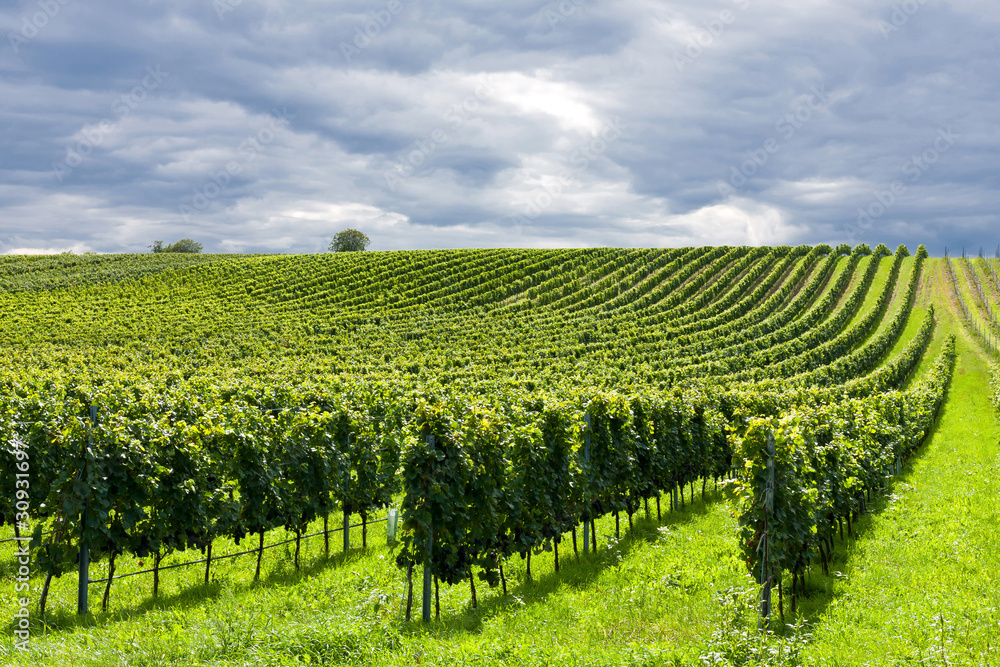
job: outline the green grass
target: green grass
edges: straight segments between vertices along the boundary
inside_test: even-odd
[[[806,653],[831,665],[959,664],[994,665],[1000,660],[1000,605],[996,602],[1000,583],[1000,534],[997,530],[1000,505],[997,489],[1000,478],[1000,435],[989,399],[987,363],[967,341],[960,339],[958,360],[949,399],[924,450],[908,464],[888,496],[880,500],[875,512],[859,522],[860,536],[838,552],[840,575],[812,583],[824,592],[809,602],[824,608],[813,631],[815,642]]]
[[[106,625],[125,618],[140,617],[158,606],[197,603],[218,594],[220,583],[246,587],[252,584],[256,561],[256,552],[231,558],[224,556],[257,549],[258,535],[250,535],[238,545],[231,540],[221,538],[214,541],[210,583],[204,581],[205,563],[161,571],[159,599],[152,599],[153,574],[143,574],[114,581],[110,593],[108,615],[100,612],[105,583],[91,583],[89,590],[89,611],[94,612],[85,619],[76,615],[78,579],[74,571],[52,581],[48,597],[45,619],[50,628],[59,630]],[[306,571],[320,565],[337,564],[343,560],[343,533],[336,530],[342,523],[341,515],[337,513],[330,517],[329,558],[326,557],[323,536],[302,540],[300,561]],[[294,538],[294,534],[280,528],[266,533],[264,555],[262,561],[262,579],[266,584],[269,576],[285,576],[284,569],[294,570],[294,543],[280,544]],[[153,568],[153,557],[140,558],[124,553],[116,559],[116,577]],[[166,555],[161,562],[162,569],[204,558],[204,554],[192,549]],[[0,545],[0,578],[14,577],[14,544]],[[371,523],[368,528],[368,544],[385,543],[385,523]],[[89,572],[92,580],[108,577],[108,560],[92,560]],[[0,588],[0,608],[13,609],[15,602],[13,585]],[[363,540],[361,527],[353,527],[349,533],[352,550],[361,548]],[[38,599],[44,579],[36,572],[30,583],[33,588],[33,603]],[[323,523],[321,519],[309,526],[308,534],[323,531]],[[384,518],[384,511],[370,517],[372,522]],[[13,533],[8,526],[1,535],[8,538]],[[361,521],[357,515],[352,515],[352,524]],[[35,603],[32,614],[38,611]]]
[[[846,325],[845,330],[852,328],[871,311],[874,307],[878,297],[884,289],[889,277],[893,261],[893,257],[889,256],[881,258],[878,268],[867,293],[864,301],[849,323]],[[906,261],[912,261],[911,258],[905,258],[901,267],[897,285],[905,274]]]
[[[876,259],[872,256],[861,257],[858,263],[856,270],[854,271],[850,282],[839,299],[835,307],[833,312],[839,312],[844,305],[851,297],[855,291],[859,288],[861,280],[868,270],[870,263]]]
[[[659,524],[653,504],[649,520],[640,512],[630,533],[622,516],[622,539],[614,540],[614,518],[607,517],[598,523],[599,553],[574,557],[569,536],[562,544],[560,573],[555,573],[552,553],[532,557],[532,581],[526,580],[524,562],[516,558],[508,564],[508,596],[477,581],[478,609],[471,608],[469,585],[441,586],[441,620],[428,625],[402,621],[401,601],[406,585],[389,546],[374,546],[328,560],[315,553],[302,572],[294,572],[288,559],[266,556],[264,582],[252,584],[252,556],[240,563],[218,567],[214,584],[168,587],[160,601],[148,600],[148,578],[144,587],[118,589],[111,614],[94,614],[81,624],[67,620],[67,613],[57,614],[59,627],[35,638],[33,664],[118,665],[224,665],[345,664],[401,665],[418,663],[495,665],[520,664],[688,664],[709,650],[712,632],[732,621],[726,591],[744,601],[752,592],[752,583],[737,557],[734,520],[721,493],[710,488],[705,502],[699,498],[678,512],[665,511]],[[414,618],[420,619],[419,583],[415,592]],[[372,531],[373,541],[384,545],[384,534]],[[2,654],[5,664],[14,664],[11,654]],[[748,616],[745,603],[739,613]]]
[[[910,326],[928,303],[935,303],[938,322],[930,349],[910,380],[921,376],[938,352],[946,334],[958,335],[958,357],[949,397],[927,442],[893,482],[890,493],[874,502],[873,510],[856,524],[853,538],[837,545],[829,577],[814,567],[809,576],[809,594],[799,612],[811,623],[812,640],[804,651],[805,664],[842,665],[996,665],[1000,659],[1000,607],[995,600],[1000,587],[1000,539],[996,522],[1000,514],[1000,429],[989,396],[989,360],[973,338],[964,331],[942,260],[928,261]]]

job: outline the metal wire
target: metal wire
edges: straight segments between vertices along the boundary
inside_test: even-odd
[[[111,580],[117,580],[139,575],[179,568],[202,563],[206,563],[210,560],[206,557],[202,559],[142,570],[114,576]],[[263,550],[274,548],[294,542],[298,539],[307,539],[321,535],[343,531],[342,527],[301,536],[301,538],[293,538],[264,546]],[[252,549],[220,556],[212,556],[211,561],[214,562],[260,552],[260,547]],[[352,525],[348,527],[353,528],[387,522],[387,518]],[[106,583],[109,578],[105,577],[98,579],[89,579],[88,584]]]

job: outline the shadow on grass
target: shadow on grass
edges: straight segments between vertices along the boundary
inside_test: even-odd
[[[436,637],[449,638],[458,635],[481,632],[484,623],[503,612],[513,609],[526,609],[531,606],[544,603],[563,586],[585,588],[605,571],[615,566],[632,552],[659,539],[659,529],[682,525],[709,514],[712,504],[723,497],[721,489],[708,491],[704,499],[700,498],[675,511],[665,509],[657,522],[655,507],[651,509],[650,518],[646,518],[644,509],[633,516],[634,527],[629,529],[626,515],[621,515],[621,539],[614,538],[614,520],[609,514],[598,521],[598,547],[596,553],[583,554],[581,541],[579,554],[574,555],[568,534],[563,536],[560,552],[560,571],[555,573],[549,551],[544,553],[548,567],[542,574],[536,569],[534,559],[532,564],[533,576],[529,581],[521,576],[516,583],[508,576],[508,595],[495,594],[483,599],[482,590],[489,590],[486,583],[476,577],[477,590],[480,594],[478,608],[471,608],[471,593],[467,580],[464,585],[470,596],[462,611],[448,613],[442,612],[441,618],[425,625],[420,618],[420,583],[415,573],[413,621],[401,623],[400,633],[412,636],[432,631]],[[515,555],[510,561],[520,560]]]
[[[121,607],[115,606],[115,588],[113,583],[109,601],[110,612],[99,612],[105,584],[92,584],[90,591],[90,613],[84,616],[76,615],[69,607],[46,611],[44,626],[46,632],[56,632],[81,628],[101,627],[143,616],[153,610],[191,608],[219,597],[224,589],[228,588],[236,595],[261,587],[290,586],[328,569],[341,567],[347,564],[367,557],[379,547],[370,546],[366,548],[355,548],[346,553],[340,552],[303,562],[299,570],[294,569],[290,557],[281,559],[258,581],[235,581],[228,577],[220,580],[213,577],[209,583],[201,583],[186,587],[172,594],[152,598],[152,575],[144,575],[149,581],[149,595],[139,602]],[[255,566],[255,553],[240,556],[228,562],[246,561],[247,570],[252,572]],[[41,622],[37,618],[37,603],[32,611],[32,626],[41,628]],[[161,573],[161,584],[169,578],[171,571]],[[14,629],[12,623],[6,630],[12,635]],[[190,567],[203,569],[204,563]],[[265,564],[269,555],[265,552]]]
[[[18,558],[15,552],[15,547],[12,545],[3,545],[10,547],[9,551],[0,557],[0,580],[13,580],[17,576],[19,567]]]
[[[549,566],[544,572],[534,568],[532,580],[508,578],[508,595],[482,596],[478,608],[471,608],[471,601],[460,611],[442,615],[442,619],[425,626],[420,620],[419,581],[415,580],[414,621],[400,623],[400,631],[405,634],[418,634],[429,631],[448,636],[481,631],[483,622],[506,610],[543,603],[560,588],[567,585],[583,588],[635,550],[658,539],[660,528],[683,525],[707,514],[713,503],[722,497],[722,491],[709,489],[706,496],[687,503],[676,511],[670,511],[668,497],[658,522],[654,504],[647,519],[642,509],[633,516],[634,527],[629,529],[626,515],[621,516],[621,539],[614,539],[614,520],[610,514],[598,520],[598,548],[596,553],[582,554],[574,555],[568,533],[561,542],[560,572],[553,572],[550,552],[544,554],[544,561],[533,561],[532,566]],[[226,588],[236,595],[262,587],[289,587],[329,569],[341,568],[350,563],[370,557],[374,552],[384,550],[385,546],[370,546],[304,560],[299,570],[293,568],[290,554],[272,550],[265,553],[264,562],[283,554],[258,581],[234,580],[231,575],[233,565],[239,562],[251,573],[255,564],[255,552],[229,560],[225,576],[215,579],[222,566],[213,564],[212,580],[208,583],[198,583],[169,594],[152,597],[152,574],[142,575],[148,582],[148,593],[139,602],[116,604],[116,581],[112,586],[108,612],[100,611],[104,590],[104,583],[92,584],[89,592],[91,613],[79,617],[68,607],[47,610],[43,624],[37,617],[37,602],[32,613],[32,632],[38,634],[108,626],[141,617],[155,610],[185,610],[218,599]],[[488,585],[477,578],[477,588],[482,592],[489,590]],[[171,570],[161,573],[161,584],[170,580]],[[13,635],[13,625],[8,625],[6,632]],[[204,564],[189,566],[200,570]],[[132,592],[133,598],[142,594]]]

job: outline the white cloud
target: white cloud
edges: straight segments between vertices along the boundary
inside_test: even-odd
[[[68,252],[68,253],[81,254],[92,250],[88,245],[81,243],[76,243],[68,246],[54,247],[24,247],[12,248],[5,250],[3,254],[12,255],[53,255]]]

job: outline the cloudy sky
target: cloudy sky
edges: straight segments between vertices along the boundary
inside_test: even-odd
[[[696,244],[925,243],[934,255],[963,244],[993,252],[1000,239],[1000,75],[1000,4],[992,0],[717,0],[637,1],[577,0],[374,0],[370,2],[302,0],[1,0],[0,22],[0,252],[142,251],[155,239],[195,238],[214,252],[318,252],[338,230],[352,226],[369,234],[373,249],[523,246],[670,246]]]

